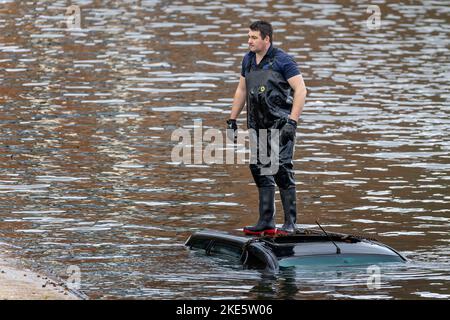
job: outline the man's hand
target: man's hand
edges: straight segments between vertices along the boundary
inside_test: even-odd
[[[236,120],[234,119],[230,119],[226,121],[227,125],[227,129],[226,131],[228,139],[234,142],[235,145],[237,141],[237,129],[238,129]]]
[[[280,133],[280,140],[283,145],[284,145],[289,141],[294,141],[295,139],[296,130],[297,126],[297,122],[294,120],[289,118],[283,127],[281,128]]]

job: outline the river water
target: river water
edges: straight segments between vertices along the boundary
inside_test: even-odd
[[[22,1],[0,0],[0,240],[9,254],[64,278],[74,265],[81,273],[81,290],[91,298],[195,299],[199,298],[384,299],[450,299],[450,111],[449,11],[445,1],[373,1],[380,9],[381,25],[367,25],[369,4],[361,1],[164,1],[73,1],[80,9],[80,29],[66,20],[67,1]],[[204,129],[223,129],[239,77],[241,60],[247,49],[247,25],[258,18],[270,20],[275,27],[274,43],[296,58],[309,92],[299,125],[294,162],[297,180],[299,223],[311,227],[318,218],[327,230],[369,235],[397,249],[410,260],[406,265],[381,267],[381,287],[369,289],[366,270],[295,270],[270,276],[187,250],[183,243],[192,232],[203,229],[236,230],[257,220],[257,193],[246,164],[178,163],[170,155],[177,142],[170,139],[175,129],[194,130],[200,121]],[[237,123],[245,128],[245,113]],[[276,223],[283,223],[279,213]],[[278,213],[282,209],[277,197]]]

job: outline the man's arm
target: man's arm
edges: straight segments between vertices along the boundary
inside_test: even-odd
[[[307,92],[303,79],[302,75],[298,75],[292,77],[287,80],[294,92],[293,107],[289,118],[298,121],[303,109]]]
[[[246,86],[245,79],[241,74],[239,84],[236,90],[233,101],[230,119],[237,119],[237,118],[245,105],[246,97]]]

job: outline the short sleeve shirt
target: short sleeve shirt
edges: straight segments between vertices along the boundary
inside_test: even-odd
[[[292,56],[289,55],[282,50],[277,48],[275,52],[274,62],[272,67],[274,71],[281,73],[286,80],[287,80],[294,76],[300,75],[301,73],[297,65]],[[241,74],[244,78],[246,76],[250,69],[256,68],[267,69],[269,68],[269,64],[270,56],[273,55],[273,50],[275,50],[273,46],[271,46],[259,65],[256,65],[256,54],[253,52],[248,52],[244,57],[242,63]]]

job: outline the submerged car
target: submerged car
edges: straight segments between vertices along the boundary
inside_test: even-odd
[[[360,266],[384,263],[403,263],[407,260],[399,253],[390,247],[375,240],[346,234],[332,233],[310,229],[302,229],[291,235],[283,236],[270,236],[254,237],[240,236],[217,231],[202,231],[192,234],[184,244],[192,249],[204,250],[207,255],[216,256],[226,256],[238,259],[243,266],[247,268],[263,269],[272,272],[276,272],[281,268],[315,266],[335,267],[350,266]]]

